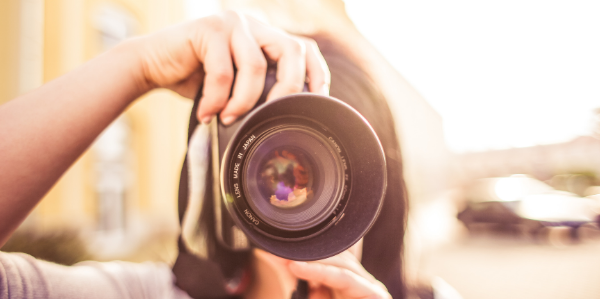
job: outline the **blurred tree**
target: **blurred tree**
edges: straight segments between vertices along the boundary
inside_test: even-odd
[[[0,250],[6,252],[20,252],[28,254],[36,258],[65,265],[71,265],[91,258],[84,244],[75,231],[65,230],[45,233],[30,231],[17,231]]]

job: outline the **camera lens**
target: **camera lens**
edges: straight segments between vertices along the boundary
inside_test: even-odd
[[[254,147],[249,150],[247,163],[244,170],[243,186],[249,206],[254,210],[258,217],[275,228],[290,231],[299,231],[309,229],[323,222],[330,216],[340,199],[343,186],[342,171],[342,164],[335,150],[323,135],[307,127],[293,125],[280,127],[262,136],[254,143]]]
[[[222,158],[220,173],[222,192],[221,206],[227,210],[235,227],[240,229],[254,245],[281,257],[297,260],[314,260],[323,259],[342,252],[363,237],[373,224],[381,208],[387,183],[385,159],[381,145],[371,126],[355,109],[337,99],[306,93],[279,98],[264,104],[250,112],[237,127],[219,127],[219,143],[226,142],[224,151],[218,155]],[[222,210],[215,208],[218,223]]]

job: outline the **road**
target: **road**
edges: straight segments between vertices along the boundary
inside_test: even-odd
[[[426,276],[439,276],[449,283],[466,299],[530,299],[534,298],[555,299],[600,299],[600,240],[587,240],[581,243],[557,246],[548,244],[537,244],[528,239],[500,237],[480,236],[478,237],[465,237],[448,243],[430,251],[421,263],[421,273]]]

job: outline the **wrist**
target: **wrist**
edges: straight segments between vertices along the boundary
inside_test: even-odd
[[[119,44],[110,50],[109,51],[110,56],[121,64],[126,77],[130,80],[133,81],[131,86],[133,94],[137,95],[136,98],[157,87],[147,79],[144,61],[143,62],[144,41],[146,37],[137,37],[135,38],[129,39]]]

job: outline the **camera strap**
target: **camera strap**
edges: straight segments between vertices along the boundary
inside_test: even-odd
[[[212,186],[217,179],[212,174],[215,168],[214,161],[210,157],[211,142],[215,142],[211,135],[215,133],[215,128],[200,124],[196,116],[202,91],[201,87],[195,98],[189,121],[188,132],[188,154],[185,158],[181,172],[178,194],[178,212],[182,233],[179,237],[178,242],[179,253],[173,268],[177,286],[188,293],[192,297],[197,299],[212,298],[239,298],[249,285],[251,280],[250,258],[251,250],[243,252],[230,254],[225,262],[203,257],[207,254],[199,254],[196,244],[204,242],[198,237],[211,238],[215,231],[194,231],[190,234],[184,235],[190,228],[184,225],[185,217],[191,217],[194,224],[199,223],[201,213],[197,212],[202,209],[213,209],[212,204],[206,205],[209,201],[205,201],[204,197],[213,198],[212,192],[216,192]],[[297,290],[292,295],[292,299],[303,299],[308,298],[308,285],[306,281],[298,280]],[[275,68],[270,68],[266,79],[265,90],[262,97],[266,98],[267,93],[275,82]],[[225,250],[215,241],[216,251]],[[200,153],[199,157],[189,153],[191,150]],[[205,183],[196,184],[190,180],[200,181]],[[213,120],[212,126],[216,126],[216,120]],[[200,229],[196,225],[191,230]],[[306,85],[304,91],[308,90]],[[194,196],[194,200],[189,200]],[[208,235],[200,236],[204,233]]]
[[[178,242],[179,253],[173,268],[177,286],[188,293],[192,298],[228,298],[243,292],[236,287],[241,286],[241,278],[236,285],[235,279],[227,279],[224,274],[219,263],[199,255],[184,242],[183,235],[180,235]],[[190,180],[191,176],[189,163],[190,157],[186,155],[181,172],[178,196],[178,208],[180,223],[181,225],[188,208],[190,196],[192,196]],[[198,108],[201,91],[199,91],[195,99],[188,127],[188,145],[190,144],[193,134],[200,125],[195,115]],[[210,158],[204,166],[206,172],[210,171]],[[193,195],[206,196],[206,192],[201,192],[205,194],[195,194]],[[197,207],[191,207],[196,211],[202,207]],[[213,180],[209,175],[206,181]],[[196,219],[197,221],[200,214],[195,214]]]

